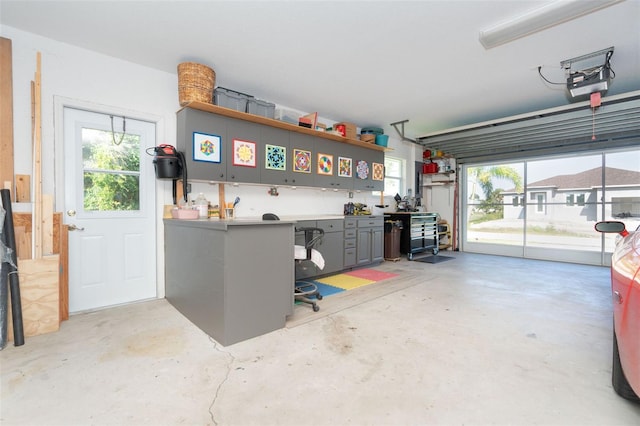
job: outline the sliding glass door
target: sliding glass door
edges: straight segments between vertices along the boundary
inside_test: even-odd
[[[594,224],[600,220],[623,220],[629,229],[635,229],[640,223],[640,149],[606,153],[602,152],[579,156],[531,159],[518,162],[468,165],[464,167],[464,182],[462,196],[463,212],[466,216],[466,226],[463,230],[463,250],[484,253],[602,265],[605,253],[612,251],[615,237],[602,235],[594,231]]]

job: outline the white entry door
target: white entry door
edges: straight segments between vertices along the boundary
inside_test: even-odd
[[[69,311],[76,312],[156,297],[156,292],[155,178],[151,160],[145,153],[145,149],[156,145],[154,123],[65,107],[63,111],[65,164],[64,169],[65,192],[64,222],[69,225],[69,283]]]

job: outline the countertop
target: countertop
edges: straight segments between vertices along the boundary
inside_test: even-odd
[[[264,220],[260,217],[252,217],[228,219],[208,218],[210,219],[179,219],[167,218],[163,219],[165,223],[178,223],[184,226],[206,228],[220,230],[226,230],[230,227],[239,226],[254,226],[258,225],[262,226],[275,225],[288,225],[295,224],[302,221],[335,220],[342,220],[348,217],[363,218],[376,218],[383,217],[383,215],[351,215],[347,216],[341,215],[292,215],[290,216],[279,216],[281,220]]]

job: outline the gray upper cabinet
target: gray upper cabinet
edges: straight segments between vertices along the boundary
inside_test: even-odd
[[[261,133],[261,127],[257,124],[240,120],[239,119],[227,118],[226,129],[227,138],[225,159],[227,172],[227,177],[226,181],[235,182],[255,183],[261,181],[261,168],[256,157],[260,157],[258,150],[260,145]]]
[[[290,175],[285,183],[296,186],[314,186],[314,177],[316,170],[316,159],[314,158],[315,148],[315,138],[309,135],[292,132],[289,132],[290,136],[290,142],[289,159],[291,160]]]
[[[227,138],[226,130],[227,118],[198,110],[186,108],[179,111],[177,115],[177,149],[184,153],[189,179],[216,181],[227,181],[225,153],[225,142]],[[214,153],[208,157],[210,161],[205,161],[205,156],[199,154],[194,156],[194,145],[198,149],[202,141],[208,137],[213,141],[221,142],[217,149],[221,149],[221,153]],[[219,156],[219,161],[215,161],[215,156]]]
[[[384,153],[379,151],[370,150],[352,146],[347,146],[344,151],[344,155],[352,159],[353,171],[353,189],[365,191],[379,191],[384,189],[384,180],[374,180],[374,163],[384,165]]]
[[[384,148],[329,134],[325,134],[263,117],[243,113],[203,103],[192,103],[177,112],[177,149],[184,153],[189,179],[224,182],[233,182],[310,187],[318,187],[337,190],[383,190],[384,180],[373,181],[373,162],[384,164]],[[340,157],[351,159],[351,176],[342,176],[340,171]],[[367,179],[357,179],[359,161],[366,163],[369,170]]]
[[[344,149],[351,147],[343,143],[322,139],[316,138],[315,143],[315,167],[314,174],[315,172],[314,186],[329,189],[352,189],[352,178],[339,177],[338,166],[338,161]]]

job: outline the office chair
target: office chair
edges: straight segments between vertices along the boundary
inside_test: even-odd
[[[322,300],[323,296],[319,293],[317,285],[312,282],[303,280],[299,281],[296,280],[294,287],[294,296],[295,300],[311,305],[314,312],[319,311],[319,307],[316,302],[316,300]],[[323,229],[312,227],[295,228],[295,232],[304,232],[305,239],[304,248],[304,255],[299,256],[294,253],[294,261],[299,263],[312,260],[312,255],[314,247],[322,238],[324,234]],[[278,216],[272,213],[265,213],[262,217],[263,220],[280,220]],[[315,296],[315,300],[311,298]]]
[[[313,312],[317,312],[320,309],[316,302],[316,300],[322,300],[323,296],[319,292],[317,285],[312,282],[303,280],[296,280],[294,291],[295,300],[312,305]],[[314,227],[302,227],[300,228],[296,228],[296,232],[304,232],[305,240],[304,248],[305,256],[301,257],[296,256],[295,261],[299,263],[312,260],[312,255],[313,249],[318,242],[322,239],[324,232],[322,229]],[[315,300],[311,298],[315,296]]]

